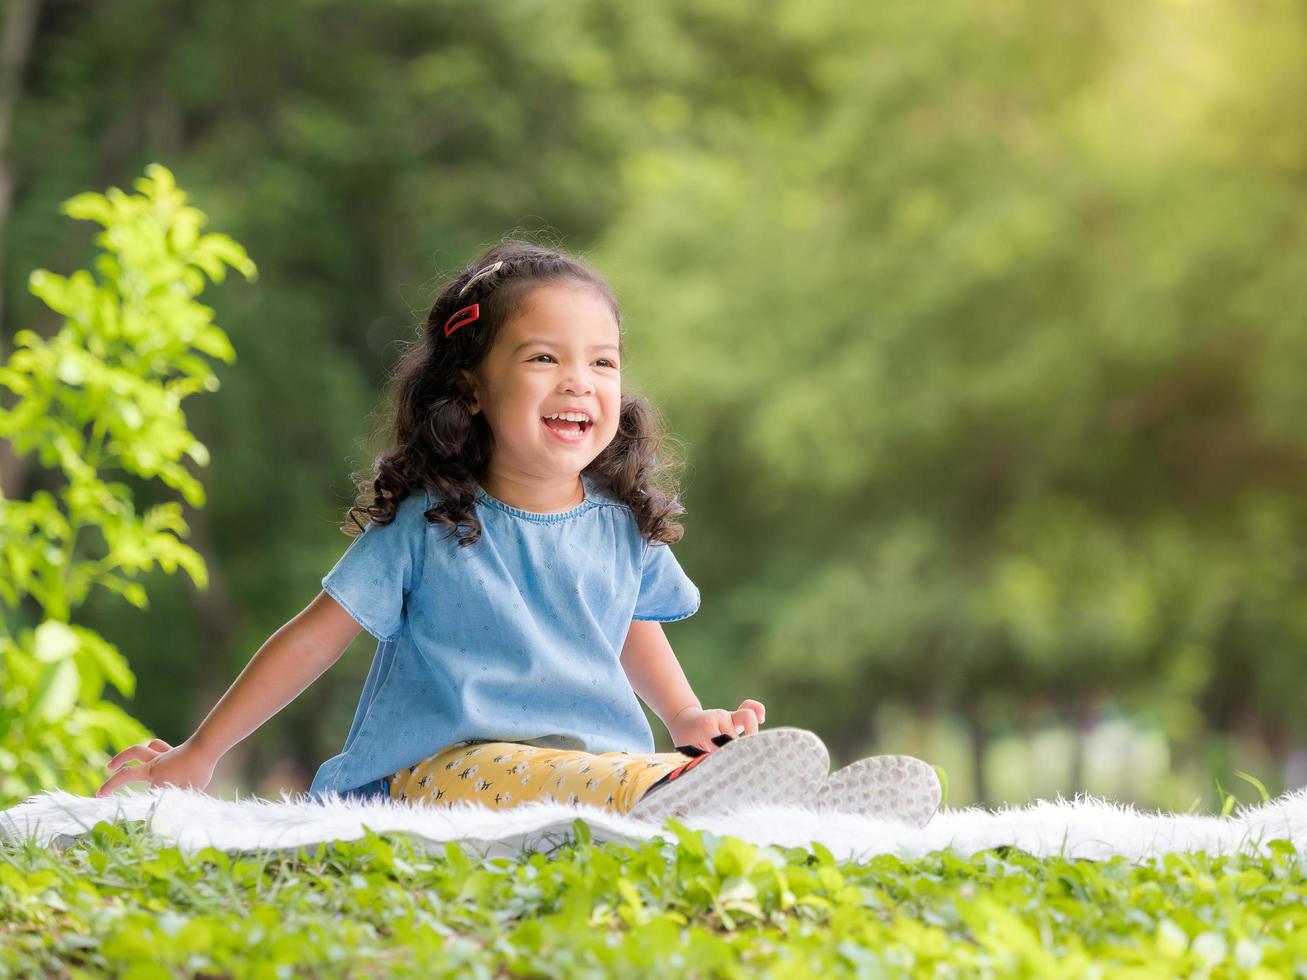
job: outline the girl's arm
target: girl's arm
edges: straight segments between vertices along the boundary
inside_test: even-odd
[[[263,644],[236,680],[201,724],[191,740],[216,761],[289,703],[338,660],[362,628],[328,593],[321,592],[304,610],[278,630]]]
[[[710,753],[720,746],[712,739],[722,735],[733,738],[740,734],[755,734],[765,718],[765,707],[759,702],[747,698],[734,713],[723,709],[704,709],[693,692],[659,622],[637,620],[632,622],[620,657],[620,662],[634,690],[654,711],[667,727],[674,746],[691,745]]]
[[[640,697],[668,727],[676,716],[687,708],[701,706],[688,681],[666,637],[660,622],[636,620],[631,623],[620,657],[620,663],[634,690]]]
[[[264,643],[190,739],[175,748],[159,738],[124,749],[109,762],[108,768],[114,771],[95,795],[106,796],[123,783],[146,780],[153,786],[172,785],[205,789],[218,760],[234,745],[244,739],[300,693],[338,659],[362,627],[332,598],[323,591],[298,615],[278,630]],[[126,766],[133,759],[142,765]]]

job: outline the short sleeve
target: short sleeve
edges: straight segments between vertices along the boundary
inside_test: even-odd
[[[381,641],[393,639],[399,634],[403,620],[405,598],[420,582],[424,560],[427,523],[424,514],[429,504],[426,490],[412,493],[399,503],[394,520],[384,525],[370,523],[352,542],[338,561],[322,580],[322,587],[369,633]]]
[[[642,565],[641,587],[632,619],[666,622],[687,618],[696,612],[700,604],[700,591],[687,576],[667,544],[646,545]]]

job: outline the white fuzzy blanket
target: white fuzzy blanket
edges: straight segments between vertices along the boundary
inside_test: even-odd
[[[153,833],[189,853],[209,846],[233,853],[272,852],[294,855],[302,845],[313,855],[322,842],[361,837],[366,830],[406,833],[423,848],[458,839],[483,856],[516,856],[525,851],[549,851],[572,837],[572,821],[582,816],[596,840],[632,844],[657,837],[673,843],[676,835],[660,825],[590,807],[534,801],[500,813],[467,802],[444,808],[418,807],[386,800],[317,802],[283,792],[280,802],[253,797],[228,802],[191,789],[122,790],[104,799],[49,790],[0,813],[0,835],[11,841],[33,839],[42,845],[65,845],[100,821],[145,820]],[[686,826],[759,844],[806,847],[818,841],[840,859],[861,859],[887,852],[909,858],[949,847],[965,855],[1007,844],[1035,855],[1103,859],[1119,854],[1136,861],[1175,851],[1204,851],[1211,855],[1261,851],[1271,840],[1288,839],[1299,852],[1307,851],[1307,790],[1295,790],[1261,806],[1240,808],[1227,818],[1141,812],[1132,807],[1090,797],[1040,802],[990,812],[978,807],[942,810],[922,830],[852,814],[820,814],[789,806],[752,807],[748,811],[685,819]]]

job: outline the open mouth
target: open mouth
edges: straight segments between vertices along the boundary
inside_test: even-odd
[[[543,423],[547,429],[557,437],[568,442],[578,442],[585,438],[589,430],[593,425],[593,421],[583,421],[579,422],[552,418],[548,419],[541,418]]]

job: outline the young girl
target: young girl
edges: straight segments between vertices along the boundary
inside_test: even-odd
[[[267,642],[193,736],[176,749],[159,739],[118,753],[109,768],[137,759],[146,769],[120,768],[96,795],[135,778],[203,789],[221,755],[291,700],[338,658],[361,627],[380,641],[342,751],[319,767],[310,797],[377,798],[445,805],[463,802],[499,809],[534,801],[580,803],[648,817],[758,804],[856,805],[924,822],[939,801],[934,770],[904,756],[862,761],[828,779],[827,750],[813,733],[787,727],[760,732],[765,706],[748,698],[734,711],[702,708],[677,661],[661,626],[696,613],[701,598],[669,548],[684,531],[670,519],[682,512],[655,456],[664,433],[649,401],[621,387],[623,348],[618,303],[604,279],[578,259],[512,240],[491,249],[445,287],[394,375],[391,447],[375,461],[375,477],[351,510],[353,542],[322,581],[322,594]],[[637,695],[661,718],[680,753],[657,753]]]

